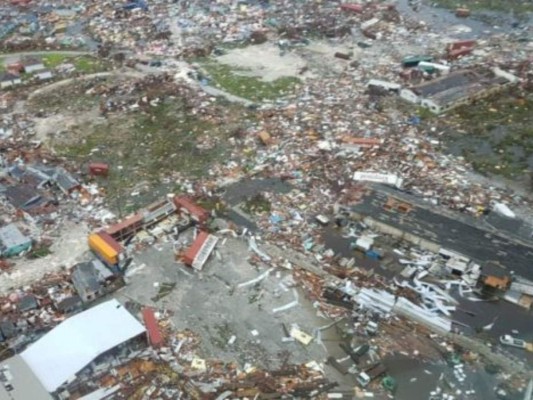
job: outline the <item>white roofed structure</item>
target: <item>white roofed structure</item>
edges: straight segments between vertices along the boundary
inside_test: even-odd
[[[145,332],[144,326],[125,309],[117,300],[113,299],[89,309],[64,321],[24,351],[20,355],[48,392],[54,392],[63,384],[74,376],[97,357],[119,345]]]

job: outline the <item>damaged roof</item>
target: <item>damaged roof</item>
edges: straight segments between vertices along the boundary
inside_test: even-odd
[[[32,345],[28,349],[21,353],[22,358],[41,382],[48,392],[54,392],[64,383],[100,355],[125,342],[145,332],[144,326],[127,311],[115,298],[74,316],[64,321]]]

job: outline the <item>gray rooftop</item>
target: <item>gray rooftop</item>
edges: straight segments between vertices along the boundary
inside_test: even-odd
[[[474,95],[483,89],[485,87],[481,84],[477,83],[472,83],[464,86],[451,88],[435,94],[429,98],[435,102],[442,105],[454,102],[470,95]]]
[[[434,99],[440,102],[448,102],[461,97],[467,96],[472,93],[475,93],[486,87],[506,83],[507,81],[494,75],[491,71],[480,71],[464,70],[451,73],[445,76],[419,85],[412,88],[413,91],[422,97]],[[451,96],[452,99],[445,99]]]
[[[98,272],[91,262],[85,262],[76,265],[73,269],[71,278],[74,286],[77,291],[83,300],[87,295],[87,293],[98,292],[101,288],[98,278]]]
[[[1,73],[0,76],[0,81],[2,82],[7,81],[11,81],[17,79],[19,79],[19,76],[9,73]]]
[[[0,400],[53,400],[52,396],[48,393],[42,384],[29,367],[18,354],[0,364],[0,381],[6,380],[0,384]]]
[[[32,187],[28,185],[22,184],[23,185],[11,186],[6,189],[5,194],[8,200],[14,207],[24,209],[28,209],[39,204],[43,201],[42,197],[37,190]]]
[[[476,81],[476,76],[473,72],[465,71],[459,71],[448,75],[417,86],[413,88],[415,92],[423,97],[430,97],[438,93],[454,88],[458,88],[466,86]]]

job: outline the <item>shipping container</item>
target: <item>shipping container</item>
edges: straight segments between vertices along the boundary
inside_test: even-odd
[[[192,200],[187,197],[183,196],[174,196],[174,203],[178,209],[184,210],[190,214],[193,219],[202,224],[206,222],[209,218],[209,212],[203,208],[194,203]]]
[[[113,225],[106,229],[106,232],[116,240],[123,240],[130,236],[134,234],[143,228],[143,215],[139,214],[134,215],[118,223]]]
[[[196,238],[192,244],[183,255],[183,261],[188,265],[198,270],[202,269],[209,256],[213,250],[218,240],[217,236],[211,235],[204,231],[201,231]]]
[[[163,337],[160,330],[156,319],[155,314],[153,309],[149,307],[145,307],[142,311],[143,320],[146,328],[149,342],[151,346],[155,348],[160,347],[163,343]]]
[[[346,3],[340,5],[341,10],[346,11],[358,13],[362,13],[363,11],[363,6],[359,4],[354,4]]]
[[[108,176],[109,170],[109,165],[105,163],[90,163],[89,166],[89,171],[91,175],[96,176]]]
[[[402,65],[407,68],[412,67],[416,67],[421,61],[431,62],[433,61],[433,57],[424,55],[414,55],[416,56],[411,56],[405,57],[402,61]]]
[[[141,211],[143,218],[143,223],[144,227],[152,225],[164,219],[170,215],[175,213],[177,207],[174,202],[164,199],[151,204],[147,207]]]
[[[183,256],[183,262],[191,267],[198,252],[209,235],[207,232],[201,231],[196,238],[190,247],[186,251]]]
[[[418,68],[423,71],[429,73],[433,73],[437,71],[444,75],[448,74],[450,71],[450,66],[436,63],[425,62],[423,61],[419,63]]]
[[[477,42],[477,41],[472,39],[470,40],[462,40],[450,43],[447,45],[446,50],[449,51],[455,50],[467,47],[471,48],[476,46]]]
[[[89,235],[88,241],[90,249],[103,261],[110,266],[118,265],[121,260],[122,256],[124,250],[120,244],[113,239],[110,235],[105,232],[100,232]]]
[[[469,54],[473,51],[473,47],[465,47],[449,51],[446,57],[450,60],[456,59],[465,55]]]

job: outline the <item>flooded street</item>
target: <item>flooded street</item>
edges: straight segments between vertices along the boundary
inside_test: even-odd
[[[456,16],[453,10],[443,8],[433,7],[431,1],[424,1],[418,6],[416,12],[412,7],[409,0],[397,0],[397,8],[404,17],[414,20],[420,20],[425,22],[433,31],[459,39],[483,38],[491,34],[508,31],[510,29],[520,29],[520,27],[527,27],[531,20],[524,20],[524,16],[520,20],[511,15],[490,11],[479,11],[473,12],[471,16],[467,18],[460,18]]]

